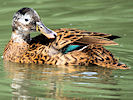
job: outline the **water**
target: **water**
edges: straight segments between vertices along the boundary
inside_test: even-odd
[[[37,10],[43,21],[48,27],[53,29],[60,28],[77,28],[92,31],[108,33],[121,36],[122,38],[115,40],[121,45],[115,46],[105,47],[108,49],[118,58],[132,68],[128,70],[112,70],[95,66],[91,67],[82,67],[78,66],[76,67],[72,66],[68,67],[60,66],[37,65],[31,64],[32,65],[23,64],[19,64],[8,62],[3,62],[3,58],[0,58],[0,100],[62,100],[133,100],[133,68],[132,70],[133,62],[133,45],[132,47],[133,39],[133,29],[132,31],[133,23],[133,0],[0,0],[0,56],[2,56],[3,49],[9,40],[11,35],[11,22],[13,14],[19,9],[23,7],[31,7]],[[38,34],[36,33],[32,33],[32,37]]]

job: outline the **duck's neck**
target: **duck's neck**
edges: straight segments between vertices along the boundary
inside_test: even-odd
[[[17,31],[13,31],[12,33],[11,40],[12,38],[13,42],[18,43],[29,43],[31,39],[30,38],[30,34],[28,33],[22,33],[16,30]]]

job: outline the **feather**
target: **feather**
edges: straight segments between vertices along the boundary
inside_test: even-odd
[[[65,54],[72,51],[77,50],[82,48],[84,46],[78,45],[68,45],[68,46],[64,48],[63,53]]]
[[[118,43],[116,43],[113,41],[105,38],[93,36],[87,36],[89,37],[84,37],[76,41],[76,43],[85,44],[87,45],[92,44],[101,45],[105,46],[112,45],[118,45]]]
[[[95,32],[91,32],[83,31],[75,29],[69,29],[61,28],[63,29],[56,30],[54,31],[58,33],[56,40],[52,45],[57,49],[59,50],[71,44],[78,45],[87,45],[91,44],[100,45],[106,46],[113,45],[117,45],[119,44],[113,41],[112,40],[116,38],[120,38],[117,36],[112,36],[111,34],[101,33]]]

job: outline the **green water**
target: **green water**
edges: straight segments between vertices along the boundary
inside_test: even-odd
[[[59,66],[57,67],[45,65],[44,66],[36,65],[17,64],[9,62],[3,62],[3,58],[0,58],[0,100],[133,100],[133,68],[133,45],[132,47],[133,39],[133,0],[0,0],[0,57],[2,55],[3,50],[6,44],[9,40],[11,35],[11,22],[13,14],[18,10],[23,7],[30,7],[34,8],[38,12],[41,17],[43,22],[51,29],[62,28],[76,28],[99,32],[103,32],[121,36],[122,38],[115,40],[121,45],[115,46],[107,47],[111,52],[123,62],[132,68],[129,70],[112,70],[94,66],[90,68],[82,67],[65,67]],[[37,33],[33,33],[32,35],[37,35]]]

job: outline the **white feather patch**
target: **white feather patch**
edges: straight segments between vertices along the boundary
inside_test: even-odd
[[[15,34],[13,33],[11,37],[14,41],[14,42],[21,43],[25,42],[20,34]]]
[[[24,14],[26,15],[22,15],[20,19],[17,21],[19,22],[26,25],[27,24],[29,24],[31,20],[31,16],[28,14]],[[25,21],[25,19],[28,19],[28,21]]]
[[[84,47],[78,50],[79,51],[81,51],[88,47],[89,46],[84,46]]]

